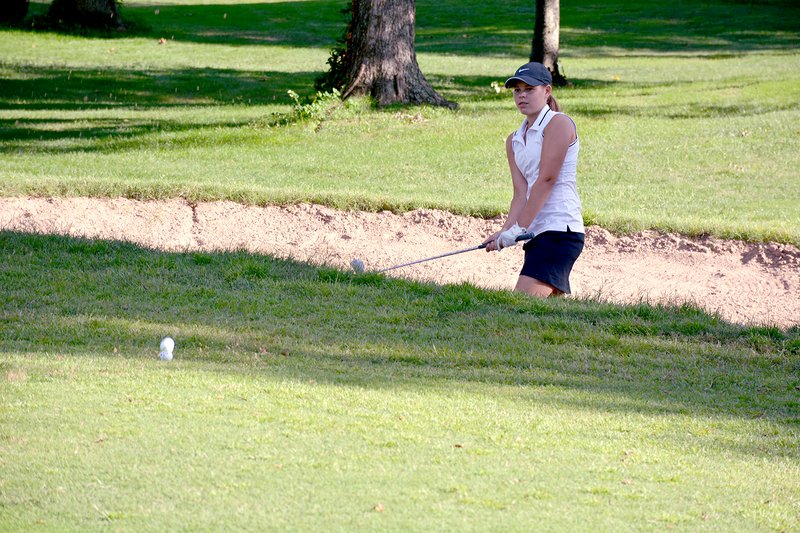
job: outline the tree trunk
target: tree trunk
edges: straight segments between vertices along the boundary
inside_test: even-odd
[[[567,80],[559,71],[558,59],[560,26],[560,0],[536,0],[536,10],[534,32],[530,60],[541,63],[551,72],[554,85],[567,85]]]
[[[96,28],[115,28],[123,32],[125,28],[115,0],[53,0],[48,11],[48,17],[54,22],[61,24],[73,24],[85,27]]]
[[[423,75],[418,65],[415,52],[415,0],[352,0],[352,16],[345,39],[345,48],[340,59],[342,72],[342,97],[346,98],[352,95],[370,95],[382,106],[398,103],[418,105],[427,104],[454,108],[458,105],[446,100],[435,91]]]

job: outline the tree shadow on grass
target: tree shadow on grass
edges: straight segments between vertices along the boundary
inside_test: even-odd
[[[667,52],[691,55],[701,51],[726,56],[761,49],[784,49],[792,52],[800,42],[800,9],[792,2],[776,1],[763,3],[757,10],[740,2],[717,1],[655,5],[649,2],[600,3],[587,0],[562,11],[563,44],[575,55],[604,56],[606,48],[647,55]],[[313,96],[313,83],[319,72],[248,72],[229,69],[159,69],[26,67],[5,66],[14,75],[0,81],[0,109],[30,110],[59,109],[73,110],[224,105],[229,104],[251,105],[290,104],[289,89],[303,96]],[[125,38],[136,36],[173,39],[211,44],[307,47],[332,47],[345,25],[341,1],[315,1],[254,4],[126,6],[125,11],[133,22]],[[472,5],[466,10],[462,2],[451,1],[423,3],[418,6],[418,51],[465,55],[524,56],[528,53],[529,29],[524,16],[533,9],[531,3],[501,4],[492,2]],[[465,102],[493,99],[491,83],[499,80],[478,76],[431,76],[430,80],[449,97]],[[679,118],[749,114],[748,108],[707,106],[679,110]],[[11,140],[23,138],[56,139],[60,134],[30,128],[14,129],[15,122],[3,124],[2,138]],[[586,115],[661,113],[662,109],[587,106],[570,109]],[[574,79],[575,88],[597,86],[605,81]],[[89,139],[109,133],[102,127],[94,134],[87,132]],[[685,41],[674,42],[677,35]],[[40,11],[45,4],[35,4]]]
[[[111,352],[116,347],[135,357],[149,349],[164,331],[175,332],[182,360],[213,360],[233,372],[241,371],[240,365],[258,366],[271,375],[368,388],[468,386],[472,383],[513,388],[523,395],[554,389],[578,392],[579,396],[543,394],[544,399],[590,410],[718,418],[765,418],[784,428],[787,442],[768,453],[794,454],[798,443],[787,436],[800,430],[800,329],[732,325],[692,307],[624,306],[587,301],[537,300],[506,292],[485,291],[471,286],[440,286],[396,280],[373,274],[358,275],[247,253],[163,253],[124,243],[0,232],[1,276],[5,292],[0,315],[1,351],[73,354]],[[754,447],[747,453],[767,453]]]
[[[346,19],[341,10],[347,5],[340,1],[307,0],[300,2],[248,3],[238,4],[234,3],[211,5],[200,4],[164,5],[141,7],[132,7],[123,11],[134,23],[131,34],[180,41],[212,44],[286,46],[305,48],[331,48],[344,31]]]
[[[47,119],[30,119],[0,120],[0,153],[13,154],[28,150],[33,150],[39,153],[69,153],[73,152],[86,153],[96,152],[101,153],[118,152],[150,146],[157,147],[167,142],[174,147],[184,143],[196,143],[197,136],[191,136],[185,141],[180,138],[172,137],[167,141],[156,136],[162,133],[177,134],[188,134],[204,128],[237,128],[243,126],[246,122],[227,121],[210,124],[200,124],[161,119],[136,119],[123,121],[106,118],[86,118],[78,121]],[[212,142],[220,143],[229,141],[208,137],[204,140],[208,146]]]
[[[344,31],[346,20],[342,13],[343,3],[337,0],[307,0],[300,2],[194,4],[190,3],[145,5],[141,3],[122,4],[121,15],[127,27],[125,32],[79,28],[59,28],[46,20],[47,4],[32,4],[27,22],[24,26],[36,30],[61,32],[79,37],[108,39],[137,37],[209,44],[221,44],[237,46],[250,46],[255,45],[318,48],[331,48]]]
[[[96,109],[174,107],[201,105],[249,104],[254,105],[286,104],[292,101],[286,91],[305,91],[313,82],[315,72],[285,72],[265,70],[259,72],[206,68],[187,68],[178,70],[101,68],[14,67],[14,79],[0,79],[0,109],[40,109],[83,110]]]
[[[624,52],[640,51],[645,54],[715,52],[741,53],[759,50],[794,50],[800,43],[800,5],[790,0],[761,1],[756,8],[750,2],[725,0],[705,1],[680,0],[673,2],[630,1],[600,2],[596,0],[583,0],[562,5],[560,13],[560,43],[563,51],[568,50],[571,57],[599,57]],[[535,16],[534,2],[482,2],[466,10],[460,0],[446,0],[430,3],[417,3],[417,51],[422,52],[475,55],[529,55]]]
[[[0,120],[0,152],[11,153],[33,149],[46,152],[95,151],[107,152],[147,144],[146,136],[156,133],[178,133],[206,127],[235,129],[250,123],[254,118],[233,119],[190,114],[177,118],[168,114],[160,117],[147,111],[190,109],[200,107],[294,105],[287,92],[304,93],[313,83],[315,72],[290,73],[273,71],[253,72],[224,69],[136,70],[112,68],[95,68],[87,69],[15,67],[13,78],[0,80],[0,109],[23,110],[49,110],[53,116],[46,118],[25,116]],[[605,100],[594,100],[589,103],[581,101],[570,105],[569,112],[577,116],[600,117],[614,115],[645,116],[667,118],[691,118],[749,116],[776,110],[762,107],[755,101],[749,105],[718,105],[690,104],[677,108],[672,104],[654,105],[650,102],[626,105]],[[510,102],[508,91],[498,94],[493,86],[503,81],[489,76],[467,76],[441,77],[431,76],[431,81],[451,97],[464,102]],[[580,91],[618,85],[621,91],[631,91],[630,85],[620,82],[585,79],[575,79],[572,87],[561,89],[560,96],[580,96]],[[682,85],[691,86],[691,82],[674,82],[676,90]],[[639,84],[635,88],[646,91],[649,87]],[[796,108],[800,104],[792,103],[786,108]],[[397,109],[393,107],[387,111],[394,113]],[[739,88],[742,82],[732,82]]]
[[[256,72],[216,69],[151,70],[41,68],[17,67],[14,79],[0,79],[0,109],[21,110],[49,110],[49,118],[43,118],[25,115],[18,118],[0,119],[0,152],[11,153],[31,149],[53,152],[119,150],[144,141],[143,137],[157,132],[184,132],[205,127],[221,127],[236,128],[248,123],[252,118],[235,119],[202,113],[179,118],[169,113],[159,116],[159,111],[229,106],[256,106],[287,105],[293,103],[287,91],[304,92],[313,84],[314,72],[290,73],[272,71]]]
[[[582,0],[561,7],[561,46],[573,56],[598,57],[624,51],[643,51],[647,56],[670,52],[690,53],[705,52],[741,53],[762,50],[795,50],[800,43],[800,6],[792,0],[761,1],[756,8],[748,2],[727,0],[662,2],[632,1],[600,2],[596,0]],[[331,48],[344,32],[347,20],[342,11],[348,4],[339,0],[308,0],[301,2],[157,5],[149,6],[135,4],[123,7],[122,15],[131,28],[124,36],[163,38],[195,43]],[[417,52],[474,56],[504,56],[523,57],[529,55],[535,12],[533,3],[519,0],[512,2],[491,1],[466,3],[460,0],[417,2]],[[103,38],[114,36],[104,33]]]

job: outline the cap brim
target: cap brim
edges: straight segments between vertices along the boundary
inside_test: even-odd
[[[505,81],[505,85],[504,83],[505,88],[512,88],[518,82],[522,82],[532,86],[545,85],[549,85],[549,84],[540,80],[535,79],[531,77],[526,77],[514,76]]]

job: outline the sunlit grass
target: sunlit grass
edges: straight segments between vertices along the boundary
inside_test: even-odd
[[[690,307],[617,306],[593,301],[539,300],[466,286],[436,286],[340,272],[246,253],[168,254],[121,243],[0,233],[2,296],[0,303],[0,470],[0,522],[15,530],[50,528],[317,530],[517,530],[521,524],[547,523],[554,530],[672,528],[682,530],[790,529],[797,520],[798,433],[797,370],[800,331],[731,325]],[[167,334],[177,339],[174,362],[157,361],[159,339]]]

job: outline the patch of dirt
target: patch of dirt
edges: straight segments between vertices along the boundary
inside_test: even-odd
[[[193,204],[180,200],[145,202],[126,199],[54,198],[0,198],[0,229],[31,233],[54,234],[129,241],[144,247],[168,251],[199,251],[242,250],[349,270],[352,259],[361,259],[370,271],[478,245],[502,224],[501,219],[487,220],[460,216],[437,210],[418,210],[399,215],[391,213],[343,212],[321,206],[304,204],[287,207],[257,207],[228,202]],[[744,324],[768,324],[786,327],[800,325],[800,250],[794,246],[771,243],[756,244],[705,237],[697,239],[651,231],[618,237],[599,227],[588,227],[584,252],[576,264],[571,279],[574,297],[594,297],[620,303],[646,302],[692,303],[727,320]],[[387,275],[445,283],[468,282],[484,288],[512,289],[523,257],[520,245],[495,254],[477,250],[388,272]]]

